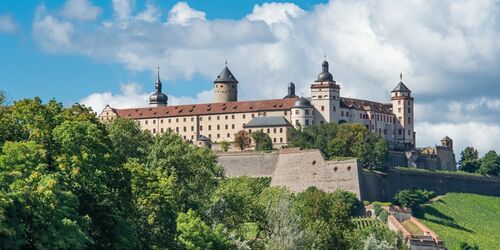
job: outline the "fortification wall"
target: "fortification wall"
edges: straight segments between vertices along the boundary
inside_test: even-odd
[[[276,167],[278,160],[278,152],[273,151],[268,153],[250,151],[248,152],[236,152],[222,153],[218,155],[218,163],[224,167],[225,172],[225,176],[230,177],[242,176],[261,177],[271,177],[273,174]]]
[[[468,176],[464,175],[416,171],[412,171],[396,169],[390,169],[387,174],[379,174],[365,171],[361,171],[360,178],[361,196],[364,200],[375,201],[391,201],[396,193],[403,189],[420,188],[434,191],[438,195],[443,195],[449,192],[455,192],[472,193],[493,196],[500,196],[500,178]]]
[[[233,153],[222,153],[218,155],[218,162],[225,168],[225,175],[229,177],[244,176],[260,177],[267,176],[272,177],[271,186],[284,186],[292,191],[299,192],[304,190],[311,186],[314,186],[323,191],[330,192],[341,189],[360,195],[359,176],[359,168],[356,159],[341,161],[325,161],[323,156],[319,150],[308,150],[287,149],[268,153],[251,152]]]

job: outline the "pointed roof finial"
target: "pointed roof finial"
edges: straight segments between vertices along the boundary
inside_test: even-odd
[[[402,71],[400,74],[400,82],[402,82]]]
[[[225,66],[227,66],[227,57],[225,60]]]
[[[160,69],[158,65],[157,68],[157,82],[160,83],[160,70],[158,69]]]
[[[326,60],[327,55],[325,51],[324,55],[324,59],[326,62]]]

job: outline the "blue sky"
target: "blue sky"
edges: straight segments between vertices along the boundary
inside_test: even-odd
[[[228,58],[228,66],[239,81],[239,99],[256,99],[279,98],[285,95],[288,82],[293,81],[299,94],[309,96],[309,86],[321,69],[320,65],[325,53],[336,81],[341,85],[341,96],[388,102],[391,89],[398,83],[400,73],[415,97],[417,144],[421,146],[435,145],[445,135],[452,137],[458,150],[468,145],[476,146],[483,153],[490,149],[500,150],[500,72],[500,0],[395,1],[391,0],[279,1],[226,1],[102,0],[61,0],[57,1],[1,0],[0,5],[0,89],[5,90],[11,102],[26,97],[39,96],[46,100],[54,98],[68,105],[79,101],[99,112],[107,104],[117,108],[147,105],[147,98],[153,90],[157,66],[161,67],[162,82],[170,104],[211,102],[213,82]]]

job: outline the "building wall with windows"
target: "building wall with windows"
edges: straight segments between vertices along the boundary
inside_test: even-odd
[[[102,111],[99,117],[102,122],[108,122],[117,118],[126,118],[136,120],[142,129],[149,131],[154,135],[164,133],[169,130],[176,132],[184,139],[195,142],[201,137],[209,138],[211,142],[234,141],[234,135],[255,118],[260,117],[283,117],[296,128],[327,123],[360,123],[374,133],[378,134],[391,143],[414,147],[415,141],[413,106],[414,100],[409,89],[400,81],[392,92],[390,103],[383,103],[358,99],[341,97],[340,88],[329,71],[328,62],[324,61],[322,65],[323,70],[311,85],[311,97],[306,98],[289,95],[282,99],[277,99],[250,101],[238,101],[237,94],[238,81],[226,66],[214,82],[215,86],[215,99],[213,103],[170,106],[166,105],[168,98],[161,91],[161,83],[158,75],[155,92],[150,99],[151,107],[119,109],[108,106]],[[272,127],[262,127],[263,131],[269,134],[275,143],[287,143],[287,137],[281,133],[274,133]],[[225,91],[229,87],[231,91]]]

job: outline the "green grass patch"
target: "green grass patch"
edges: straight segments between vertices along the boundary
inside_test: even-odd
[[[445,242],[447,249],[459,249],[460,242],[476,243],[481,250],[492,249],[497,249],[500,245],[500,239],[499,235],[500,229],[500,197],[494,197],[471,194],[455,193],[450,193],[428,204],[422,206],[422,210],[418,215],[419,219],[428,227],[439,235]]]
[[[485,177],[489,177],[490,176],[486,176],[476,173],[470,173],[462,171],[454,171],[438,170],[422,169],[418,168],[402,167],[396,167],[397,171],[398,170],[413,172],[419,172],[437,174],[447,174],[465,176]]]

